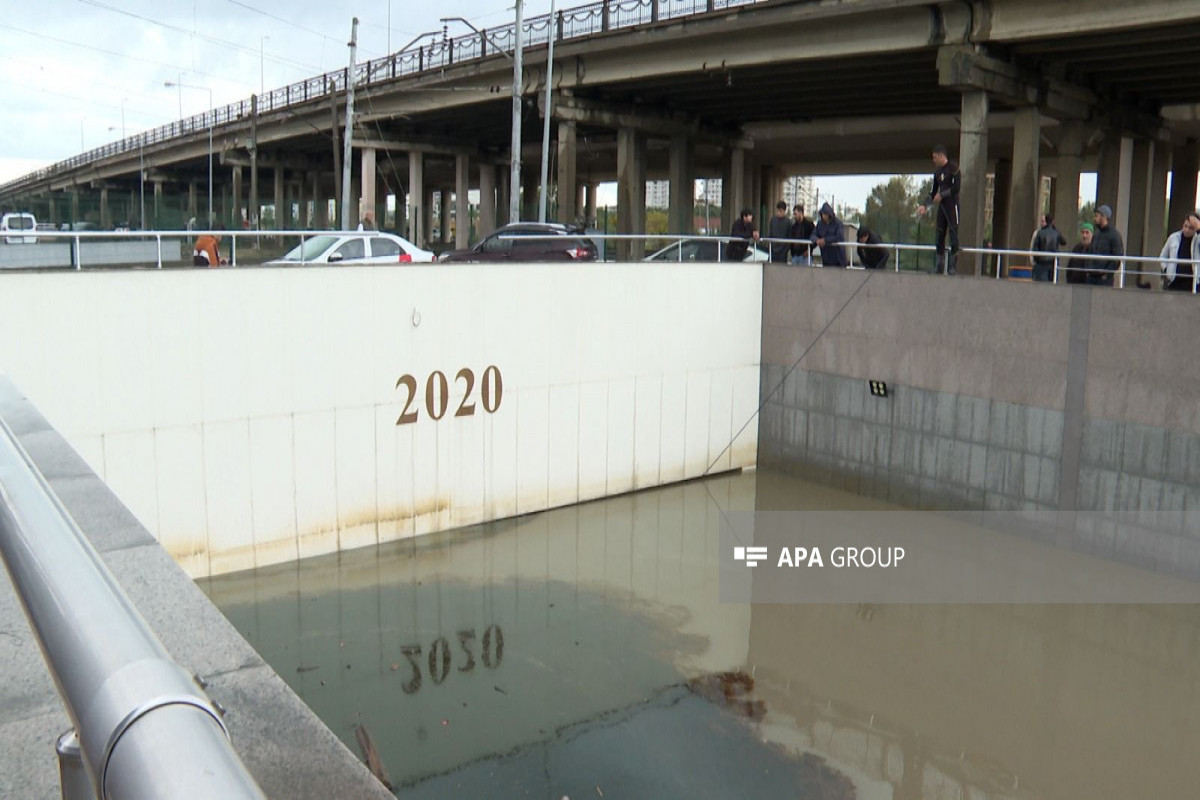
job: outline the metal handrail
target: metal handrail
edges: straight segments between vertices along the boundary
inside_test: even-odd
[[[265,796],[233,749],[220,714],[189,673],[173,661],[57,498],[9,428],[0,419],[0,552],[77,734],[87,781],[63,780],[64,799],[139,800],[210,797],[265,800]],[[60,756],[69,748],[60,743]]]
[[[772,0],[599,0],[593,3],[524,19],[522,25],[523,47],[547,44],[552,30],[557,41],[581,39],[602,33],[739,8]],[[410,45],[408,49],[355,65],[355,85],[369,85],[495,56],[497,45],[510,54],[513,48],[515,22],[485,30],[487,44],[474,32],[425,44]],[[199,133],[249,117],[255,98],[251,97],[95,148],[0,185],[0,193],[16,190],[62,171],[194,133]],[[257,113],[261,113],[290,108],[346,90],[349,69],[341,68],[270,91],[257,99]]]

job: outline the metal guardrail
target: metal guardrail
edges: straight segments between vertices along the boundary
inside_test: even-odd
[[[262,792],[233,749],[219,711],[184,668],[173,661],[59,501],[6,424],[0,421],[0,552],[75,729],[61,737],[58,744],[64,800],[140,800],[215,797],[243,800],[266,800]]]
[[[521,23],[523,48],[547,44],[552,34],[559,41],[582,39],[607,32],[736,9],[772,0],[601,0],[592,3],[528,18]],[[367,86],[496,55],[497,45],[505,54],[513,51],[515,23],[417,45],[355,66],[356,86]],[[90,150],[0,185],[0,192],[10,192],[61,172],[108,157],[133,152],[189,134],[204,132],[249,117],[254,101],[252,97],[143,132]],[[348,78],[348,67],[274,89],[257,99],[258,114],[290,108],[346,90]]]

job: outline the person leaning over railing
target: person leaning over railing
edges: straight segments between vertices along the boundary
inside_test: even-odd
[[[221,258],[219,252],[219,244],[222,238],[219,233],[205,233],[198,237],[195,243],[193,253],[193,266],[217,267],[227,264],[227,261]],[[212,222],[212,228],[214,232],[222,230],[221,222]]]
[[[860,245],[857,249],[858,259],[866,269],[884,269],[889,259],[889,251],[883,246],[880,236],[865,226],[858,228],[857,239]]]
[[[738,218],[733,222],[730,234],[735,240],[728,243],[725,249],[726,261],[741,261],[745,258],[751,240],[757,242],[760,238],[758,232],[753,223],[753,211],[748,208],[743,208]]]
[[[1200,218],[1194,212],[1183,219],[1180,230],[1172,233],[1167,239],[1160,256],[1163,274],[1163,288],[1169,291],[1193,292],[1195,264],[1189,262],[1200,258],[1200,236],[1195,235],[1200,228]]]

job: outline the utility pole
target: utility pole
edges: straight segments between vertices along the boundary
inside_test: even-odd
[[[342,164],[342,190],[341,223],[342,230],[351,230],[351,205],[350,201],[351,191],[352,137],[354,105],[355,71],[358,18],[354,17],[352,21],[352,33],[349,45],[350,50],[349,67],[347,75],[347,102]]]
[[[510,173],[509,222],[520,222],[521,195],[520,190],[522,92],[522,22],[523,0],[516,0],[516,16],[514,32],[514,54],[512,104],[512,131]]]
[[[555,37],[554,13],[555,11],[554,0],[551,0],[549,16],[548,35],[549,40],[546,72],[545,101],[541,159],[539,210],[539,222],[545,223],[547,214],[549,144],[552,92],[553,60]],[[574,191],[574,186],[568,187],[568,191]]]

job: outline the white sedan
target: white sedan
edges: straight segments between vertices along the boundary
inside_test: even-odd
[[[402,263],[426,263],[435,261],[435,253],[420,248],[400,236],[387,233],[359,232],[355,233],[336,233],[315,236],[304,241],[279,259],[267,263],[274,265],[314,264],[319,265],[388,265]]]
[[[647,261],[686,262],[719,262],[718,255],[724,255],[724,249],[728,244],[711,240],[691,239],[671,244],[642,260]],[[770,260],[769,255],[762,245],[756,243],[753,248],[748,248],[743,260],[747,262],[765,262]]]

